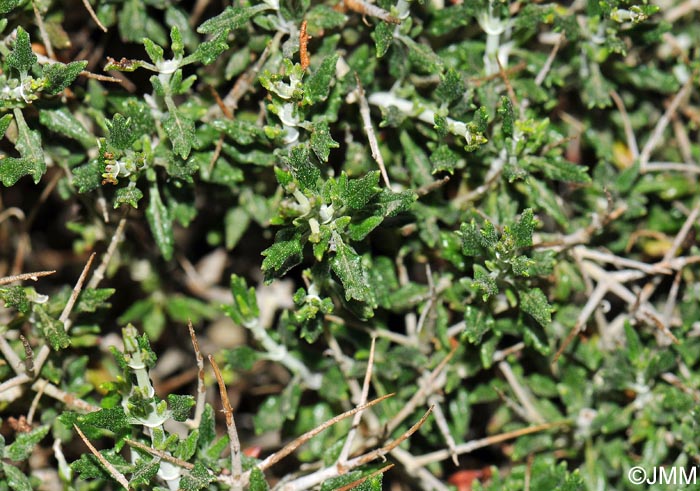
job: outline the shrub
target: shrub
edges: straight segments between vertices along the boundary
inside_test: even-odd
[[[0,489],[294,490],[401,489],[636,489],[667,489],[650,474],[663,466],[688,473],[697,459],[698,339],[698,96],[697,16],[689,2],[666,8],[635,2],[574,2],[568,6],[541,2],[380,0],[221,2],[136,1],[82,2],[0,0],[0,299],[0,401],[4,422],[0,436]]]

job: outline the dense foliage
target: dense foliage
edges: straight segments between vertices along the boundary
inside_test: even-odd
[[[698,225],[700,24],[693,2],[608,1],[559,4],[533,1],[277,0],[224,2],[0,0],[0,350],[0,491],[41,489],[99,490],[340,489],[421,489],[560,490],[639,489],[628,473],[634,468],[691,468],[700,456],[697,440],[700,391]]]

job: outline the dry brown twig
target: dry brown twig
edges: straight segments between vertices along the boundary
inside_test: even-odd
[[[124,489],[129,490],[129,483],[125,476],[120,472],[108,461],[97,450],[86,437],[77,425],[73,424],[74,428],[80,437],[92,453],[110,474]]]
[[[299,36],[299,48],[300,64],[303,70],[307,70],[310,65],[310,59],[308,51],[308,42],[311,37],[307,34],[307,21],[308,20],[304,19],[300,27]]]
[[[195,354],[198,373],[197,393],[194,417],[186,422],[192,428],[198,428],[201,420],[205,405],[206,391],[206,387],[204,377],[204,365],[203,358],[195,332],[191,321],[188,321],[188,329],[190,334],[191,340]]]
[[[214,371],[218,384],[226,421],[226,425],[229,438],[230,453],[232,474],[231,472],[230,485],[234,491],[240,491],[243,489],[242,476],[242,460],[240,443],[233,415],[233,410],[231,406],[225,384],[219,368],[212,355],[207,356]]]
[[[41,277],[48,276],[52,274],[56,273],[56,270],[51,270],[49,271],[41,271],[29,273],[18,274],[0,278],[0,285],[9,284],[18,281],[28,280],[37,281]]]

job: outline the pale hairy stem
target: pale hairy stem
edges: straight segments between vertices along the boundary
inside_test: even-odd
[[[110,243],[107,250],[103,256],[101,261],[92,276],[88,284],[88,288],[96,288],[104,278],[105,273],[114,254],[119,244],[123,237],[123,233],[126,223],[128,210],[124,212],[124,213],[118,224],[117,228],[111,239]]]
[[[367,136],[372,156],[378,166],[386,187],[390,190],[393,190],[390,182],[386,168],[378,143],[372,122],[369,105],[360,81],[359,76],[355,74],[357,84],[356,93],[359,104],[361,117],[363,122],[363,128]]]
[[[38,392],[42,392],[48,396],[63,402],[67,406],[85,412],[94,412],[100,410],[101,408],[79,398],[62,390],[46,380],[40,378],[32,385],[32,389]]]
[[[525,410],[528,420],[528,422],[541,424],[545,422],[545,418],[540,414],[532,400],[532,395],[527,387],[524,386],[513,371],[509,363],[505,360],[498,363],[499,369],[506,379],[508,383]]]
[[[450,431],[447,420],[441,406],[442,398],[434,394],[428,397],[428,403],[434,408],[433,412],[437,426],[444,438],[448,449],[451,453],[452,460],[455,466],[459,466],[458,456],[456,450],[456,443]]]

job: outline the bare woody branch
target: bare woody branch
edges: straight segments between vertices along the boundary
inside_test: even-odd
[[[109,462],[104,458],[90,442],[76,424],[72,425],[80,437],[92,453],[111,475],[124,489],[129,490],[129,483],[125,476],[120,472]]]
[[[28,280],[37,281],[39,277],[49,276],[50,275],[56,273],[56,270],[49,271],[41,271],[29,273],[18,274],[0,278],[0,286],[18,281]]]
[[[194,418],[187,423],[193,428],[198,428],[204,410],[205,404],[206,389],[204,377],[204,365],[203,358],[195,332],[191,321],[188,321],[188,327],[193,347],[195,353],[198,372],[197,394]]]
[[[225,416],[231,455],[231,465],[232,471],[230,485],[236,491],[241,491],[243,487],[241,479],[242,473],[242,464],[241,449],[232,409],[225,384],[219,368],[212,355],[208,357],[214,371],[218,384],[224,412]]]

